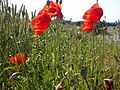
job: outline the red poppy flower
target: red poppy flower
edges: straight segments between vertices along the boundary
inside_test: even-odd
[[[23,60],[25,64],[26,62],[26,55],[22,52],[19,53],[14,56],[8,59],[14,63],[16,63],[21,64]]]
[[[61,5],[55,2],[50,1],[50,3],[48,7],[47,3],[44,7],[38,14],[31,22],[31,27],[33,28],[35,33],[34,36],[37,36],[43,33],[48,27],[50,23],[52,17],[58,16],[61,20],[63,17],[63,16],[61,12]]]
[[[100,8],[98,3],[97,3],[95,4],[88,10],[87,10],[83,16],[83,19],[89,21],[87,20],[95,22],[99,21],[103,14],[103,11],[101,7]]]
[[[94,26],[93,26],[95,22],[98,22],[102,16],[103,14],[103,10],[100,6],[99,8],[99,4],[98,3],[94,4],[89,10],[87,10],[83,16],[83,18],[85,21],[81,28],[79,29],[87,31],[92,31]],[[87,27],[87,28],[86,29],[86,27]]]

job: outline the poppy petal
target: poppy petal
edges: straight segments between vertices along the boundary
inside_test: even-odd
[[[88,10],[87,10],[83,16],[84,21],[85,20],[88,20],[94,22],[95,22],[99,21],[103,14],[103,11],[101,7],[100,8],[97,2],[96,4],[95,4]]]
[[[24,63],[26,63],[26,58],[27,60],[26,55],[22,52],[19,53],[8,59],[14,63],[16,63],[21,64],[23,59]],[[21,55],[21,56],[20,57],[20,55]],[[21,58],[22,58],[22,59],[21,60]]]
[[[81,27],[80,29],[86,31],[87,32],[91,32],[92,31],[94,27],[94,23],[99,21],[103,14],[103,10],[100,6],[99,8],[99,4],[98,3],[94,4],[89,10],[87,10],[83,16],[83,18],[85,21]]]
[[[81,30],[88,32],[91,32],[93,30],[94,26],[93,22],[84,22],[80,29]]]
[[[32,20],[31,25],[34,30],[35,34],[35,36],[37,36],[43,33],[48,27],[50,23],[51,19],[49,15],[45,13],[43,13],[39,15]]]

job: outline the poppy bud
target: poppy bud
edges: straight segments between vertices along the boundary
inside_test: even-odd
[[[22,13],[22,17],[26,16],[25,15],[25,11],[23,9]]]
[[[80,31],[77,32],[77,37],[79,40],[82,39],[82,35]]]
[[[62,0],[60,0],[60,4],[62,4]]]
[[[97,2],[98,4],[98,0],[96,0]]]
[[[80,72],[83,77],[86,78],[87,76],[87,68],[85,67],[81,67],[81,68]]]
[[[49,6],[50,5],[50,1],[48,0],[47,1],[47,5]]]
[[[56,2],[57,4],[59,0],[56,0]]]
[[[11,8],[9,7],[8,6],[8,11],[11,12]]]
[[[27,52],[31,51],[30,50],[30,48],[27,48]]]

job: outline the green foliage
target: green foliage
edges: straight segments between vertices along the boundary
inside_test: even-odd
[[[87,90],[89,85],[92,90],[103,90],[104,86],[103,83],[105,78],[112,78],[114,82],[114,86],[115,90],[120,90],[120,80],[117,79],[120,78],[120,45],[119,41],[115,41],[114,38],[110,39],[106,37],[104,29],[104,25],[101,29],[99,25],[95,28],[101,30],[101,32],[98,36],[94,33],[96,32],[90,33],[81,32],[75,25],[67,24],[63,24],[58,20],[56,19],[52,21],[49,27],[43,34],[36,38],[33,37],[33,31],[30,27],[30,18],[23,4],[18,11],[17,5],[12,5],[12,7],[9,7],[7,2],[3,1],[0,1],[0,89],[3,90],[55,90],[57,85],[62,84],[64,90]],[[21,51],[24,51],[27,56],[27,60],[26,64],[16,65],[8,60],[12,56]],[[114,32],[120,33],[120,26],[115,26],[117,27],[113,27],[113,32],[110,33],[111,36],[114,36]],[[80,70],[84,67],[87,69],[86,77],[83,77],[84,73],[82,75]],[[35,13],[32,12],[32,16],[31,18],[35,18]]]

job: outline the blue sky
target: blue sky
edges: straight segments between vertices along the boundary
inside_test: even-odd
[[[96,3],[96,0],[63,0],[62,7],[62,12],[65,18],[65,19],[70,20],[71,17],[72,19],[72,21],[78,21],[83,20],[82,17],[86,11],[87,10],[95,3]],[[103,17],[100,19],[103,20],[104,18],[105,15],[106,17],[106,21],[109,22],[114,22],[118,20],[119,19],[120,21],[120,0],[99,0],[99,5],[103,8],[104,12]],[[46,3],[47,0],[9,0],[11,5],[11,3],[16,4],[17,4],[17,5],[19,9],[21,5],[24,4],[30,15],[30,12],[35,10],[36,8],[37,12],[37,13],[41,10]],[[51,1],[55,1],[57,0],[53,0]]]

